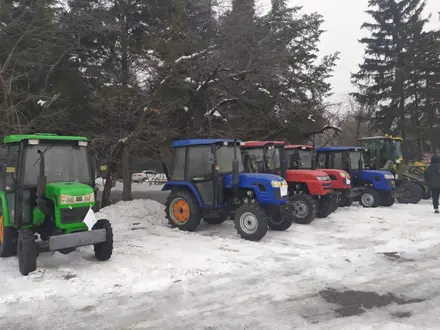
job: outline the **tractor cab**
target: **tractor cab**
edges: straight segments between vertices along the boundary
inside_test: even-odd
[[[89,142],[86,137],[60,136],[53,134],[34,134],[32,135],[13,135],[5,137],[1,149],[1,183],[0,187],[1,207],[1,226],[6,229],[2,234],[4,238],[0,238],[0,256],[11,256],[18,253],[20,270],[24,275],[35,270],[38,252],[57,251],[64,253],[72,252],[76,247],[86,245],[105,246],[106,253],[97,255],[97,259],[106,260],[110,257],[107,229],[111,231],[110,223],[106,220],[95,222],[91,226],[98,225],[100,230],[90,232],[86,217],[92,217],[96,202],[95,177],[97,161],[89,148]],[[40,236],[41,242],[37,242],[33,239],[35,232]]]
[[[365,161],[369,169],[379,169],[389,171],[394,174],[396,181],[396,185],[404,192],[400,200],[403,203],[411,203],[416,204],[422,199],[429,199],[431,196],[430,191],[427,185],[424,181],[423,170],[420,165],[409,165],[404,163],[402,151],[402,145],[403,139],[399,137],[394,137],[387,134],[383,136],[364,137],[358,140],[360,144],[365,150]]]
[[[360,146],[365,149],[365,158],[369,168],[373,169],[377,169],[392,170],[394,165],[403,162],[402,147],[402,143],[403,139],[399,137],[393,137],[389,135],[385,135],[383,136],[379,136],[367,137],[359,139]]]
[[[341,169],[348,172],[351,176],[353,189],[358,195],[359,202],[365,207],[390,206],[394,203],[396,195],[394,178],[393,174],[387,171],[375,170],[370,170],[365,168],[364,149],[360,147],[322,147],[316,149],[318,167],[323,168],[332,168]]]
[[[202,218],[209,224],[219,224],[223,222],[230,216],[234,217],[237,230],[241,237],[250,240],[258,241],[265,235],[268,227],[275,230],[285,230],[289,228],[292,222],[291,216],[293,209],[288,200],[288,190],[287,184],[283,178],[274,174],[246,173],[243,164],[239,141],[224,139],[196,139],[175,141],[172,145],[173,162],[168,180],[162,190],[171,192],[166,203],[166,215],[171,226],[188,231],[193,231],[198,227]]]

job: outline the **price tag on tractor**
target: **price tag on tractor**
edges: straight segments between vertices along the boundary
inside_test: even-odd
[[[288,194],[288,187],[286,186],[281,186],[280,189],[281,197],[287,196]]]

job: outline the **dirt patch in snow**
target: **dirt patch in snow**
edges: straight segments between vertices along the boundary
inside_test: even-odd
[[[334,311],[342,317],[346,317],[350,316],[359,315],[371,309],[376,308],[384,307],[395,303],[399,305],[403,305],[421,302],[425,299],[408,299],[404,297],[398,297],[391,293],[383,295],[373,292],[353,290],[341,291],[332,288],[328,288],[319,292],[320,296],[327,302],[342,306]]]

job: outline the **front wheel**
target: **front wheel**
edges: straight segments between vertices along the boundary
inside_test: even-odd
[[[112,254],[113,248],[113,233],[111,224],[109,220],[103,219],[99,219],[92,228],[92,230],[105,229],[106,231],[106,241],[100,243],[94,244],[94,248],[95,256],[98,260],[103,261],[110,259]]]
[[[309,224],[316,218],[317,214],[317,204],[314,198],[309,195],[303,194],[294,194],[290,199],[296,209],[296,213],[293,217],[294,221],[299,224]]]
[[[190,191],[183,189],[174,189],[168,197],[165,206],[166,217],[171,227],[186,231],[193,231],[200,225],[201,219],[201,213],[200,208],[198,202],[195,197]]]
[[[353,203],[354,199],[351,197],[349,197],[350,191],[344,191],[342,194],[341,199],[339,203],[339,206],[342,207],[350,207]]]
[[[396,198],[392,197],[391,193],[386,193],[382,195],[381,198],[380,203],[381,201],[381,206],[389,207],[393,205],[395,203],[395,199]]]
[[[378,192],[370,188],[366,188],[361,194],[359,198],[359,202],[363,207],[368,208],[375,208],[379,206],[380,204],[380,196]]]
[[[333,212],[337,209],[337,203],[336,199],[327,196],[318,201],[319,208],[317,214],[318,218],[326,218]]]
[[[266,235],[268,227],[268,217],[263,209],[259,205],[255,204],[250,205],[244,204],[239,207],[234,216],[235,227],[239,235],[244,239],[252,241],[259,241]]]
[[[38,254],[38,246],[35,240],[34,234],[32,230],[25,228],[21,228],[18,232],[18,236],[17,251],[19,267],[20,273],[25,276],[32,272],[36,270],[36,265]]]
[[[409,181],[402,183],[399,188],[400,191],[401,189],[401,194],[399,198],[398,196],[398,201],[403,204],[416,204],[421,200],[423,196],[423,192],[421,188],[416,183]]]

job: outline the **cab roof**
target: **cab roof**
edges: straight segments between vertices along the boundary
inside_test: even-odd
[[[313,149],[313,146],[309,145],[287,145],[286,144],[285,149]]]
[[[364,150],[364,148],[355,146],[335,146],[331,147],[321,147],[316,149],[317,152],[335,152],[352,151],[359,151]]]
[[[247,141],[242,144],[242,147],[252,147],[263,147],[268,144],[273,144],[278,146],[282,145],[286,145],[284,141]]]
[[[396,137],[389,135],[385,135],[383,136],[379,136],[365,137],[357,139],[360,141],[367,140],[395,140],[402,141],[404,140],[400,137]]]
[[[172,147],[180,147],[193,146],[204,145],[221,144],[226,142],[227,143],[234,143],[234,141],[237,141],[238,143],[242,142],[240,140],[228,139],[192,139],[190,140],[178,140],[173,142]]]
[[[24,140],[31,140],[33,139],[44,140],[71,141],[88,141],[88,137],[78,136],[61,136],[56,134],[44,133],[37,133],[33,134],[13,135],[9,135],[5,137],[4,136],[3,143],[18,143]]]

